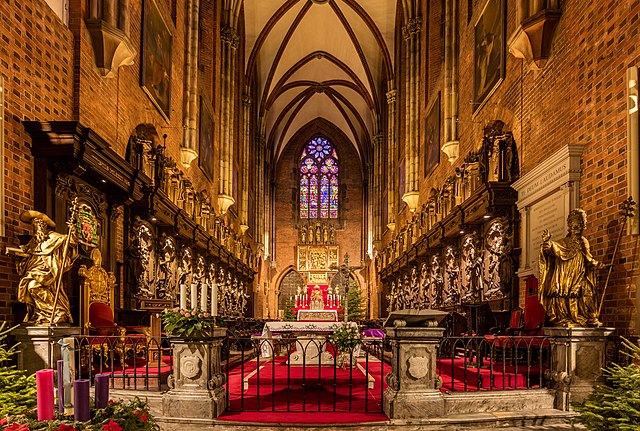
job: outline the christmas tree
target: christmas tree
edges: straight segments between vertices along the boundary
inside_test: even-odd
[[[351,279],[350,283],[350,287],[347,295],[348,305],[348,321],[360,322],[365,316],[365,311],[363,302],[363,298],[359,287],[355,281]]]
[[[640,346],[634,344],[623,338],[623,345],[629,352],[622,352],[631,358],[630,365],[624,366],[615,363],[603,370],[605,384],[597,386],[591,394],[581,403],[577,403],[572,407],[581,414],[577,420],[591,430],[602,430],[621,431],[640,430],[640,365]]]
[[[293,300],[290,296],[285,302],[284,321],[294,321],[296,320],[296,316],[295,305]]]
[[[17,370],[15,366],[0,366],[0,417],[24,413],[27,410],[35,408],[36,404],[36,392],[35,375],[26,375],[26,372],[22,370]],[[8,334],[13,328],[5,329],[6,322],[0,323],[0,364],[6,364],[17,352],[15,345],[7,349],[6,345],[4,341]]]

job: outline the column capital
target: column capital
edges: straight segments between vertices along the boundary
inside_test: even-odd
[[[236,49],[239,45],[240,38],[236,30],[229,26],[224,26],[221,30],[221,39],[224,43],[229,44],[231,48]]]
[[[422,23],[422,17],[418,16],[409,19],[406,24],[402,28],[402,35],[404,40],[406,41],[412,38],[413,36],[421,31]]]

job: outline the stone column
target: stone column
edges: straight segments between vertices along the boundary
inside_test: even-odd
[[[387,226],[392,232],[395,228],[395,213],[396,207],[395,200],[397,191],[396,186],[396,179],[397,175],[396,168],[396,159],[397,155],[396,146],[395,126],[396,108],[395,110],[397,92],[394,88],[386,93],[388,107],[387,116],[387,192]]]
[[[437,349],[444,332],[444,328],[432,327],[398,327],[386,328],[386,335],[391,341],[393,356],[392,372],[387,376],[388,387],[384,394],[383,401],[384,412],[392,419],[440,417],[444,415],[445,409],[444,399],[438,388],[438,377],[436,373],[436,361]]]
[[[593,390],[594,386],[601,382],[602,374],[601,370],[605,365],[605,346],[607,337],[613,333],[613,328],[558,328],[553,327],[544,329],[544,335],[550,337],[549,341],[551,345],[551,369],[550,376],[554,383],[556,393],[555,402],[555,408],[569,411],[570,403],[583,401]]]
[[[193,418],[210,419],[220,416],[227,407],[226,393],[224,388],[225,376],[221,367],[221,349],[226,336],[226,328],[215,328],[211,338],[198,340],[190,339],[172,339],[174,369],[168,381],[170,390],[163,395],[162,403],[163,407],[163,416],[175,418]]]
[[[78,336],[81,334],[81,328],[64,326],[55,327],[35,326],[21,326],[12,331],[12,334],[20,345],[18,356],[18,369],[26,370],[30,374],[42,369],[54,369],[57,360],[61,359],[61,347],[58,341],[64,338]]]

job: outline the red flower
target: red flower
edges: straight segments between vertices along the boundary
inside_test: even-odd
[[[58,431],[78,431],[73,426],[67,425],[61,422],[57,430]]]
[[[122,431],[122,427],[116,422],[112,420],[110,420],[109,423],[103,425],[102,428],[105,431]]]
[[[28,424],[19,424],[14,422],[11,426],[5,428],[4,430],[7,431],[30,431]]]
[[[0,426],[3,426],[7,424],[8,423],[8,419],[7,418],[4,418],[0,419]]]
[[[139,418],[141,422],[146,422],[148,421],[148,417],[145,411],[137,410],[135,410],[134,413]]]

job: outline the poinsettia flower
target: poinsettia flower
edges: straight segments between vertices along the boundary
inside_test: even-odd
[[[7,424],[8,423],[8,419],[7,418],[4,418],[0,419],[0,426],[3,426]]]
[[[74,427],[63,423],[60,423],[58,428],[57,431],[76,431],[78,430]]]
[[[14,422],[11,426],[5,428],[4,430],[7,431],[30,431],[29,425],[27,423],[23,424],[19,424]]]
[[[139,410],[135,410],[134,413],[142,422],[146,422],[148,421],[148,417],[145,411]]]
[[[116,422],[112,420],[110,420],[109,423],[102,425],[102,429],[105,431],[122,431],[122,427]]]

